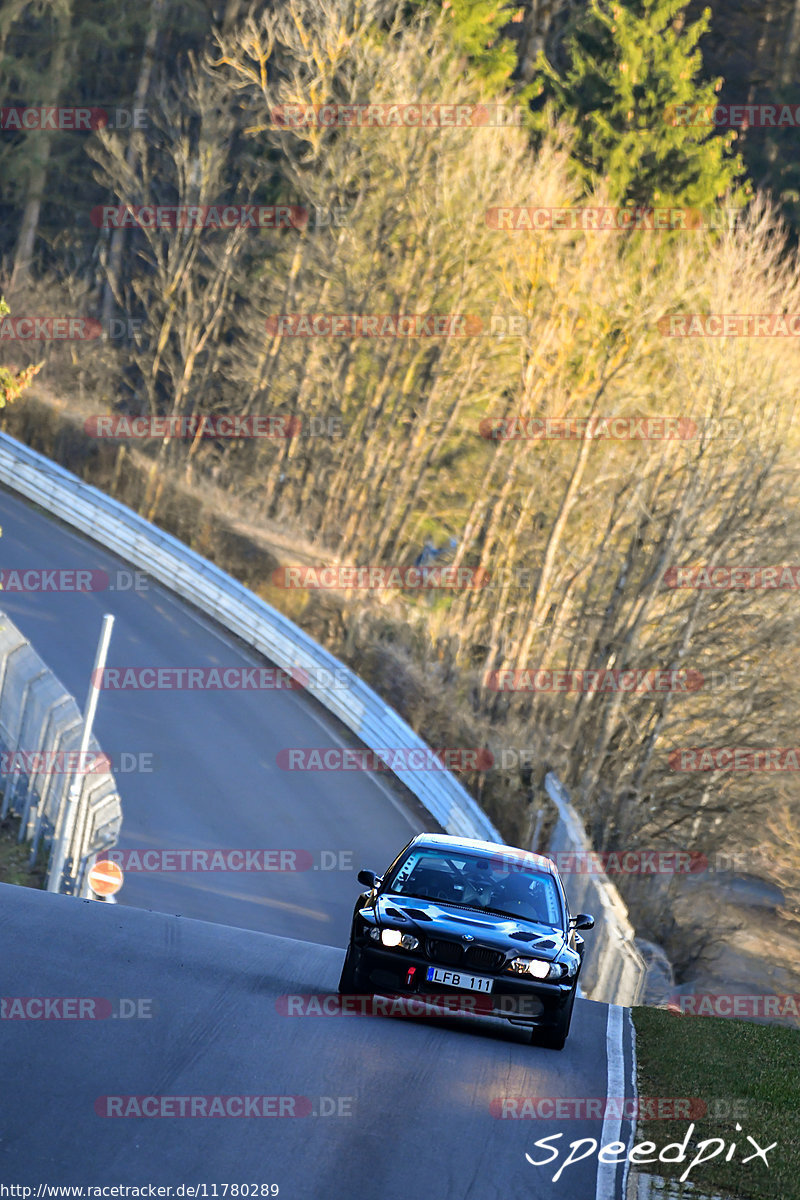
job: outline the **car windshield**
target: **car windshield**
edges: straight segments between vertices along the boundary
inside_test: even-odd
[[[473,855],[467,852],[418,847],[411,850],[384,882],[383,889],[397,895],[453,903],[557,928],[562,927],[562,911],[559,893],[552,875],[541,871],[512,856],[495,858]]]

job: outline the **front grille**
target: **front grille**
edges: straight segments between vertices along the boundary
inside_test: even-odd
[[[505,955],[500,951],[484,946],[472,946],[464,947],[459,943],[445,940],[433,939],[428,939],[427,944],[428,957],[435,961],[451,966],[459,966],[465,963],[476,970],[498,970],[505,960]]]
[[[428,939],[427,946],[428,956],[435,961],[450,965],[460,965],[463,955],[463,947],[458,943],[433,939]]]
[[[501,952],[484,946],[471,946],[466,953],[466,962],[473,967],[486,970],[496,970],[505,962],[505,955]]]

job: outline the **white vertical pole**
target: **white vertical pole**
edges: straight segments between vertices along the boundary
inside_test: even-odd
[[[82,789],[84,765],[92,730],[114,619],[113,615],[105,614],[95,657],[84,714],[82,733],[76,768],[70,784],[61,834],[54,849],[54,855],[48,878],[48,892],[59,892],[66,859],[75,829],[78,803]]]

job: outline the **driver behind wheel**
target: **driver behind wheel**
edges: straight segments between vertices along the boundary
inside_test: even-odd
[[[441,872],[433,890],[431,894],[437,899],[444,902],[463,903],[464,897],[464,888],[462,883],[452,875]]]
[[[524,874],[515,873],[510,875],[497,890],[494,904],[510,914],[537,921],[546,920],[547,915],[544,899],[538,886],[535,893],[531,891],[530,881]]]
[[[464,894],[463,903],[470,906],[486,908],[490,905],[492,890],[491,883],[485,879],[474,875],[464,875]]]

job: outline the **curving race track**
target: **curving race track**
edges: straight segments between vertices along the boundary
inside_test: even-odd
[[[530,1166],[524,1155],[546,1159],[534,1140],[560,1131],[562,1144],[584,1137],[613,1142],[598,1120],[505,1120],[492,1116],[491,1102],[505,1096],[600,1097],[606,1095],[606,1006],[578,1001],[569,1042],[563,1053],[532,1048],[520,1033],[473,1028],[465,1018],[414,1020],[376,1016],[288,1016],[280,997],[330,992],[335,987],[342,954],[336,949],[160,914],[0,886],[0,952],[4,995],[146,1000],[153,1016],[126,1019],[0,1021],[0,1055],[4,1076],[0,1146],[0,1180],[36,1188],[39,1182],[73,1185],[279,1183],[280,1196],[300,1200],[395,1196],[460,1200],[615,1200],[623,1195],[612,1166],[598,1179],[596,1156],[567,1168],[558,1183],[552,1183],[553,1168]],[[99,1097],[209,1097],[214,1095],[300,1097],[283,1118],[103,1117],[94,1108]],[[124,1111],[106,1101],[100,1112]]]
[[[299,849],[307,852],[315,864],[305,872],[217,872],[129,873],[118,902],[329,944],[344,945],[357,886],[354,875],[362,865],[381,870],[417,831],[439,828],[419,805],[400,799],[386,779],[365,773],[287,772],[275,762],[282,747],[356,744],[352,736],[307,693],[286,691],[104,691],[101,696],[94,730],[115,765],[121,755],[147,769],[115,773],[124,806],[121,848],[198,849],[231,848]],[[262,665],[259,655],[149,579],[146,591],[1,593],[0,604],[82,707],[104,611],[115,615],[108,667],[218,667]],[[5,569],[85,568],[115,574],[126,567],[118,558],[5,491],[0,493],[0,560]]]
[[[285,1200],[368,1200],[383,1195],[450,1200],[622,1200],[623,1169],[587,1158],[550,1182],[567,1151],[549,1168],[531,1166],[524,1157],[538,1138],[628,1140],[632,1130],[614,1119],[502,1120],[490,1106],[503,1097],[618,1097],[633,1094],[630,1020],[620,1009],[578,1000],[567,1048],[560,1053],[530,1047],[522,1031],[461,1020],[288,1016],[286,995],[330,993],[336,985],[360,865],[382,867],[414,832],[434,824],[383,780],[367,774],[287,773],[276,767],[275,756],[282,747],[344,745],[350,737],[306,695],[287,692],[105,692],[101,698],[95,730],[106,752],[154,755],[153,772],[116,773],[124,805],[122,848],[305,848],[318,867],[343,851],[352,869],[272,873],[128,875],[117,907],[0,885],[0,997],[96,997],[145,1001],[146,1018],[0,1021],[0,1183],[39,1185],[205,1185],[277,1183]],[[146,592],[2,594],[2,606],[81,704],[103,611],[117,616],[108,666],[226,666],[258,663],[258,657],[152,582]],[[6,492],[0,496],[3,567],[86,567],[114,572],[122,565],[114,557]],[[94,1108],[99,1096],[294,1096],[295,1118],[102,1118]]]

